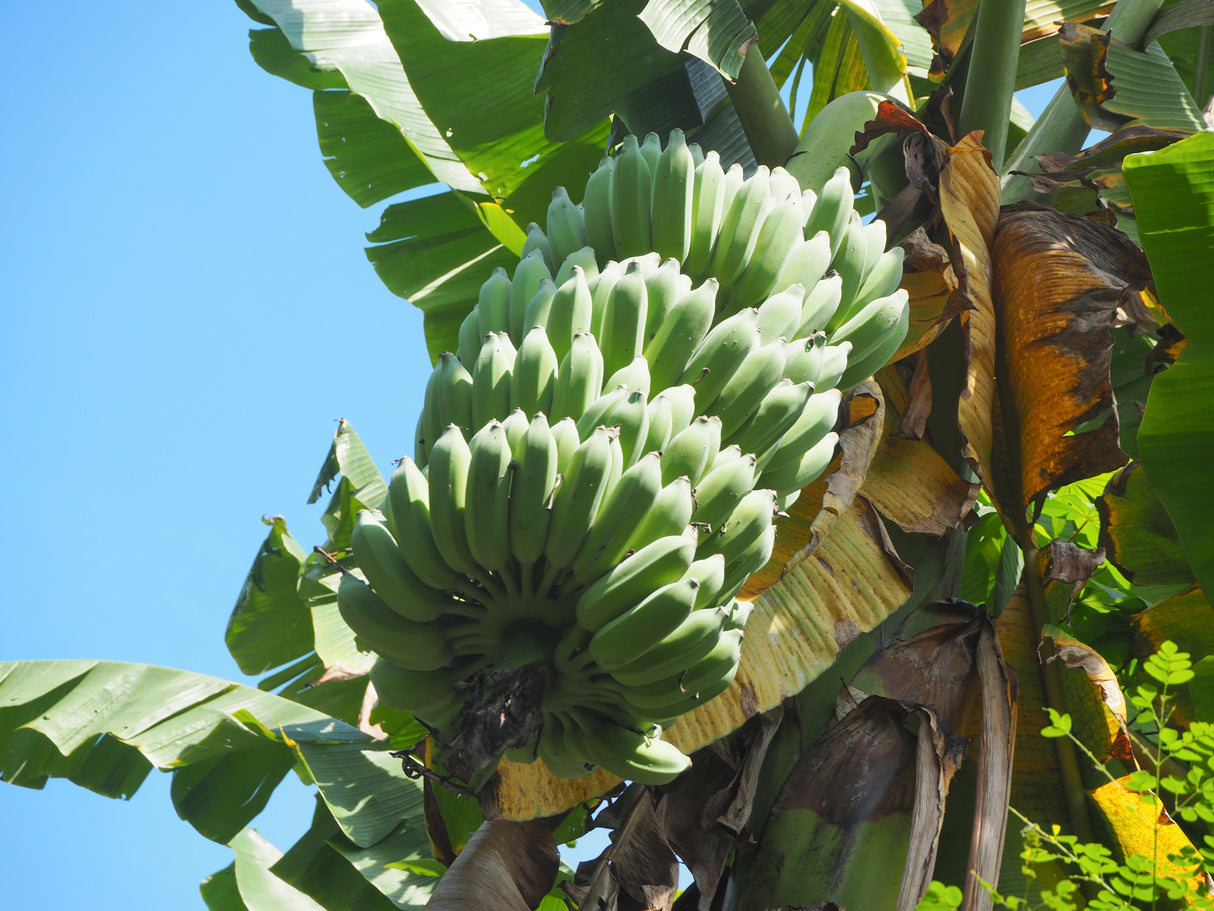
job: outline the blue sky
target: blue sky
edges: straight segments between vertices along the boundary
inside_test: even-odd
[[[350,419],[383,469],[407,450],[429,367],[418,312],[383,288],[364,257],[361,235],[377,226],[377,209],[362,211],[340,191],[320,162],[309,93],[261,72],[246,52],[249,21],[233,2],[167,4],[130,0],[121,4],[17,4],[6,10],[12,83],[0,100],[8,140],[0,145],[0,266],[6,279],[2,417],[13,436],[0,457],[10,487],[0,541],[9,560],[3,659],[102,658],[161,664],[243,681],[222,642],[226,619],[265,530],[260,516],[282,513],[305,544],[319,537],[319,508],[304,505],[339,418]],[[49,907],[86,900],[93,911],[201,907],[199,880],[230,863],[230,854],[177,819],[168,797],[168,776],[154,773],[132,802],[110,801],[60,781],[36,792],[0,784],[0,818],[6,822],[0,876],[10,908]],[[311,813],[310,793],[291,778],[256,826],[283,850],[305,829]]]

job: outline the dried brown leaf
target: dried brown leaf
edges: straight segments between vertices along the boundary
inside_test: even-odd
[[[433,911],[465,911],[469,908],[490,907],[507,911],[532,911],[552,888],[559,866],[559,854],[549,826],[545,821],[513,822],[499,819],[486,821],[477,830],[438,883],[427,905]]]

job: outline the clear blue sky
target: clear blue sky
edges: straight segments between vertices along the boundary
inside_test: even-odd
[[[309,93],[263,73],[248,56],[245,35],[252,24],[233,3],[12,4],[6,9],[11,83],[0,99],[6,141],[0,145],[0,265],[5,278],[2,418],[12,435],[0,458],[10,488],[0,542],[9,562],[2,659],[103,658],[162,664],[242,680],[222,641],[226,619],[265,530],[259,517],[282,513],[305,545],[319,539],[318,509],[304,504],[340,416],[352,422],[383,469],[408,448],[429,364],[421,338],[420,314],[383,287],[364,258],[361,234],[376,227],[378,209],[361,210],[330,180],[317,148]],[[43,908],[87,903],[93,911],[203,907],[196,886],[232,858],[175,817],[168,795],[168,776],[154,773],[132,802],[110,801],[60,781],[36,792],[0,784],[0,878],[8,908]],[[291,778],[255,825],[280,848],[289,847],[311,818],[310,793]]]

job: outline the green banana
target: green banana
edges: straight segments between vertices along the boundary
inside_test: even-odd
[[[852,349],[848,358],[849,364],[862,359],[888,339],[891,334],[900,332],[905,337],[905,327],[908,323],[908,295],[904,289],[899,289],[892,294],[867,303],[855,314],[828,334],[830,343],[835,345],[844,340],[852,343]]]
[[[695,169],[692,214],[692,227],[688,253],[683,262],[684,270],[695,281],[701,280],[708,268],[723,217],[731,197],[725,171],[716,150],[709,150]]]
[[[868,242],[865,232],[865,227],[858,213],[853,210],[849,214],[849,222],[842,242],[831,263],[831,269],[840,276],[842,282],[840,307],[826,328],[830,329],[849,318],[856,310],[861,303],[857,294],[864,279],[868,252]]]
[[[639,146],[641,152],[646,162],[651,179],[656,172],[661,157],[662,149],[661,139],[656,132],[650,131],[644,137]]]
[[[712,411],[721,418],[723,439],[728,440],[752,417],[765,396],[781,378],[785,367],[785,352],[786,344],[781,337],[764,344],[756,344],[726,383],[712,405]]]
[[[339,611],[346,625],[362,640],[376,652],[402,668],[417,671],[432,671],[442,667],[455,657],[440,625],[418,623],[406,620],[387,606],[366,582],[351,574],[344,574],[338,587],[337,600]]]
[[[786,340],[793,339],[801,321],[805,294],[805,287],[797,283],[786,286],[783,290],[769,296],[757,307],[758,319],[757,323],[760,334],[760,344],[766,344],[778,338]]]
[[[786,354],[785,377],[797,383],[809,382],[820,392],[837,386],[847,366],[852,347],[850,342],[843,342],[838,345],[828,345],[825,333],[818,332],[808,338],[803,338],[789,344]]]
[[[654,736],[620,725],[605,717],[583,718],[579,717],[578,722],[582,731],[587,750],[601,768],[618,777],[645,785],[656,785],[668,783],[690,767],[690,759],[674,746]]]
[[[835,387],[821,392],[813,393],[804,404],[799,414],[775,447],[775,451],[766,457],[762,470],[761,478],[770,470],[778,470],[787,463],[799,460],[802,455],[818,443],[839,423],[842,392]]]
[[[574,420],[570,417],[566,417],[549,426],[557,445],[558,457],[558,474],[563,475],[567,472],[572,461],[573,456],[581,442]]]
[[[552,497],[556,482],[559,455],[556,439],[542,410],[531,420],[523,440],[522,455],[518,460],[519,466],[511,483],[509,497],[509,535],[511,554],[524,567],[535,563],[543,556],[551,510]]]
[[[589,641],[588,650],[598,665],[608,671],[626,664],[640,656],[680,625],[691,614],[699,586],[695,579],[681,579],[654,589],[650,594],[596,631]]]
[[[836,257],[843,242],[854,206],[854,198],[850,174],[846,167],[839,167],[826,182],[818,193],[812,209],[807,209],[807,218],[803,230],[804,236],[811,238],[820,231],[825,231],[830,239],[830,252],[832,260]]]
[[[694,560],[688,568],[684,578],[695,579],[699,586],[694,611],[699,612],[707,609],[721,606],[726,599],[721,596],[725,578],[725,558],[719,552]]]
[[[559,362],[569,351],[575,334],[590,331],[593,320],[593,300],[585,270],[580,267],[574,267],[572,277],[559,286],[551,302],[546,316],[545,329]]]
[[[357,517],[351,540],[355,557],[369,584],[390,608],[405,619],[418,623],[432,622],[450,611],[454,600],[446,593],[431,588],[420,581],[409,567],[400,551],[399,546],[386,525],[369,510],[362,510]]]
[[[699,707],[726,690],[732,682],[738,669],[742,638],[742,630],[723,630],[709,652],[685,669],[653,682],[643,685],[619,687],[621,695],[638,712],[658,718],[677,717]]]
[[[473,382],[471,374],[464,368],[457,356],[449,352],[442,352],[433,375],[439,379],[435,392],[435,403],[439,416],[438,424],[439,436],[449,424],[455,424],[465,433],[470,433],[472,426],[472,412]]]
[[[726,577],[745,556],[754,543],[762,538],[768,527],[773,525],[777,511],[777,493],[770,489],[755,489],[746,494],[723,524],[720,533],[711,540],[711,552],[720,553],[726,560]],[[763,561],[770,557],[770,552]]]
[[[579,433],[584,439],[596,426],[618,427],[619,444],[623,453],[625,467],[634,463],[642,454],[640,450],[648,436],[648,421],[647,398],[643,392],[630,390],[626,385],[619,385],[587,406],[577,423]]]
[[[513,285],[505,270],[499,266],[494,269],[489,279],[484,282],[479,290],[478,301],[475,312],[479,314],[479,335],[482,340],[491,332],[508,332],[510,325],[510,301]]]
[[[581,268],[587,281],[597,277],[599,270],[595,249],[588,245],[567,256],[559,266],[553,281],[559,290],[573,276],[573,269]]]
[[[800,325],[795,335],[799,338],[807,337],[816,332],[824,330],[837,311],[842,301],[842,279],[837,275],[833,274],[823,278],[812,288],[808,291],[802,306],[802,317]]]
[[[596,338],[600,338],[603,330],[603,321],[608,301],[616,283],[620,280],[624,273],[624,267],[619,261],[611,261],[605,264],[594,279],[588,281],[588,286],[591,292],[592,302],[590,332],[594,334]]]
[[[741,498],[754,487],[756,472],[756,457],[752,454],[745,454],[735,458],[722,460],[705,474],[694,487],[696,503],[692,521],[717,532]]]
[[[520,253],[520,259],[525,259],[533,252],[538,252],[551,272],[552,264],[548,238],[544,230],[536,223],[532,222],[527,224],[525,231],[526,238]]]
[[[645,274],[647,297],[646,324],[643,337],[645,347],[649,344],[676,304],[680,299],[691,292],[692,284],[690,278],[682,272],[680,261],[673,259],[667,259],[660,264],[658,268]]]
[[[817,285],[825,276],[830,264],[830,237],[823,231],[819,231],[807,240],[799,240],[793,247],[783,264],[773,287],[777,289],[782,289],[798,283],[805,289],[802,308],[802,315],[798,325],[805,325],[806,321],[813,318],[814,311],[805,306]],[[821,328],[821,326],[814,326],[810,328]]]
[[[775,452],[777,445],[794,425],[804,410],[813,392],[813,385],[807,382],[796,384],[787,379],[781,379],[764,396],[750,418],[729,438],[744,453],[753,453],[757,459],[757,467],[762,470]]]
[[[475,579],[483,585],[487,584],[486,571],[475,560],[469,547],[465,523],[465,512],[468,475],[472,452],[459,428],[453,425],[447,428],[434,447],[427,468],[427,480],[430,507],[429,520],[435,546],[442,560],[457,571]],[[375,580],[368,573],[368,577],[375,585]]]
[[[602,392],[603,370],[603,358],[594,336],[589,333],[578,333],[573,336],[570,348],[560,364],[554,385],[550,421],[568,417],[579,420],[591,405],[600,398]]]
[[[472,371],[473,384],[472,413],[473,427],[483,427],[488,421],[505,419],[511,409],[511,391],[512,375],[517,356],[517,352],[507,332],[489,332]]]
[[[647,401],[648,419],[648,429],[646,439],[641,448],[641,452],[659,452],[663,450],[674,432],[674,401],[668,390],[663,390]]]
[[[648,363],[642,355],[637,355],[632,361],[617,370],[604,381],[603,388],[611,390],[623,385],[633,392],[642,392],[648,396],[652,384],[648,367]]]
[[[716,310],[717,281],[710,278],[697,288],[682,296],[670,307],[664,320],[654,328],[644,347],[644,355],[649,364],[655,388],[661,389],[678,383],[690,358],[690,353],[697,350],[712,326]]]
[[[390,527],[411,570],[425,585],[441,591],[464,591],[469,586],[466,577],[444,561],[436,546],[431,523],[428,482],[422,471],[413,460],[407,457],[401,459],[389,482]]]
[[[607,492],[613,469],[613,448],[619,448],[616,431],[600,427],[594,429],[576,450],[554,496],[544,554],[547,565],[539,591],[543,595],[558,576],[566,571],[586,536]]]
[[[719,282],[722,292],[729,295],[735,282],[740,276],[756,247],[762,222],[774,208],[775,204],[769,195],[769,168],[761,164],[754,174],[744,182],[731,201],[730,206],[723,218],[709,269]]]
[[[839,381],[846,388],[860,382],[881,368],[893,358],[905,338],[909,328],[909,307],[904,307],[896,323],[886,334],[879,343],[860,356],[850,358],[847,367]]]
[[[617,565],[627,551],[632,535],[645,517],[655,506],[655,500],[662,488],[661,480],[660,453],[647,454],[625,470],[602,504],[569,568],[573,583],[578,586],[585,585],[602,575],[608,568]]]
[[[677,627],[637,658],[611,671],[612,678],[627,686],[644,686],[685,670],[713,650],[724,627],[726,611],[714,607],[694,611]]]
[[[784,265],[794,250],[804,244],[802,229],[804,216],[799,196],[791,199],[773,203],[763,218],[752,248],[730,292],[730,306],[735,309],[758,304],[773,292],[785,287],[778,284]]]
[[[527,332],[518,350],[511,380],[511,406],[522,410],[529,418],[538,413],[550,413],[559,365],[557,355],[542,325],[538,325]]]
[[[742,589],[749,577],[763,568],[771,558],[774,548],[777,532],[775,524],[769,524],[760,534],[737,553],[732,560],[727,560],[725,580],[722,586],[722,595],[727,598],[732,598]]]
[[[559,263],[571,254],[586,246],[587,241],[584,221],[581,208],[573,203],[564,187],[558,185],[553,192],[546,216],[546,226],[550,257],[553,263]]]
[[[635,605],[655,589],[681,579],[689,568],[696,545],[694,537],[680,534],[657,539],[627,556],[585,588],[578,598],[576,606],[577,623],[586,630],[594,633]]]
[[[612,183],[611,216],[616,259],[640,255],[653,249],[651,234],[651,215],[652,181],[648,164],[635,136],[630,134],[625,136],[616,158],[615,171]]]
[[[891,96],[869,91],[855,91],[840,95],[833,99],[811,120],[806,123],[795,151],[787,167],[803,187],[818,191],[828,180],[835,168],[842,166],[855,169],[857,187],[861,177],[850,152],[856,141],[856,134],[863,131],[868,122],[876,119],[880,102]]]
[[[609,375],[643,354],[647,306],[647,292],[645,280],[639,269],[630,265],[611,291],[603,315],[600,345],[603,355],[605,373]]]
[[[408,670],[380,657],[371,667],[369,677],[380,701],[393,708],[426,717],[438,713],[445,713],[454,702],[461,707],[465,699],[460,686],[469,668],[458,665],[427,671]]]
[[[478,564],[490,570],[500,573],[507,568],[511,556],[509,530],[509,501],[512,452],[505,427],[498,420],[490,420],[469,440],[470,458],[464,514],[466,533],[471,554]]]
[[[458,342],[456,352],[458,358],[467,371],[476,363],[484,337],[479,330],[480,313],[474,306],[461,322],[458,333]]]
[[[781,497],[781,508],[786,508],[793,500],[783,499],[786,494],[795,494],[818,478],[829,466],[833,460],[838,442],[838,434],[832,431],[806,451],[802,450],[799,456],[796,450],[791,450],[789,460],[778,465],[774,461],[768,465],[762,473],[761,479],[764,486],[775,490]]]
[[[695,528],[688,528],[695,505],[690,479],[685,476],[680,476],[665,484],[653,498],[650,508],[644,516],[635,526],[626,543],[626,551],[634,551],[661,537],[688,532],[695,533]]]
[[[694,224],[695,172],[696,164],[681,129],[673,129],[669,135],[665,146],[654,170],[651,213],[652,229],[652,248],[664,257],[669,257],[681,262],[685,260],[690,250]]]
[[[613,223],[613,184],[617,164],[616,159],[608,157],[603,159],[587,181],[582,204],[587,245],[593,249],[600,269],[608,262],[618,258],[615,245]]]
[[[687,476],[693,485],[698,483],[709,465],[716,457],[721,447],[721,422],[718,417],[700,415],[686,429],[674,435],[663,452],[662,466],[664,483],[669,483],[679,476]]]
[[[692,355],[681,377],[681,382],[695,386],[697,411],[707,413],[725,385],[741,365],[749,351],[759,343],[758,316],[757,310],[748,308],[723,320],[711,329]]]
[[[522,443],[530,423],[528,417],[521,409],[515,408],[501,423],[506,434],[507,446],[515,461],[519,458],[522,451]]]
[[[560,714],[545,713],[540,730],[537,751],[538,757],[545,767],[554,777],[564,779],[576,779],[588,774],[594,766],[569,745],[565,728],[565,723]]]
[[[513,275],[508,305],[508,327],[512,343],[516,345],[521,344],[523,331],[528,305],[540,290],[542,282],[546,280],[551,282],[552,276],[541,250],[537,249],[523,255]]]

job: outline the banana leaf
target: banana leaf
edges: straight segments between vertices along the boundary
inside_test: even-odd
[[[1214,486],[1202,461],[1214,441],[1214,431],[1204,407],[1214,392],[1214,316],[1208,306],[1210,229],[1214,216],[1214,135],[1201,133],[1158,152],[1127,157],[1125,165],[1126,180],[1132,195],[1145,251],[1151,264],[1161,304],[1189,341],[1177,362],[1154,379],[1139,433],[1139,450],[1148,481],[1170,515],[1195,577],[1205,592],[1214,591],[1214,535],[1209,520],[1214,504]]]

